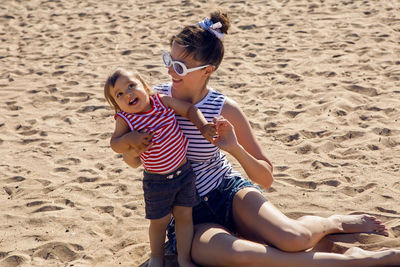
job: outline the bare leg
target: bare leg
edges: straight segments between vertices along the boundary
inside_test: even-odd
[[[175,219],[175,231],[177,242],[178,262],[181,267],[195,267],[191,260],[190,251],[191,253],[191,246],[193,238],[192,207],[174,206],[173,210],[173,214]]]
[[[233,205],[233,211],[235,223],[238,231],[243,237],[257,242],[266,243],[285,251],[301,251],[313,247],[322,238],[328,234],[337,233],[352,233],[357,232],[378,233],[387,235],[387,231],[384,225],[380,221],[373,217],[368,215],[335,215],[328,218],[324,218],[316,216],[305,216],[297,220],[291,219],[286,216],[268,201],[264,197],[260,192],[253,188],[245,188],[238,191],[234,198]]]
[[[254,242],[238,238],[232,235],[225,229],[221,226],[214,224],[200,224],[195,226],[195,233],[192,246],[192,258],[195,263],[206,266],[242,266],[251,267],[266,266],[270,267],[291,266],[306,267],[321,266],[328,267],[332,266],[336,267],[359,266],[396,266],[400,261],[400,251],[392,250],[377,252],[365,252],[368,254],[362,254],[366,251],[361,250],[357,251],[352,251],[344,255],[332,253],[312,252],[302,252],[290,253],[286,252]]]
[[[374,261],[378,261],[379,263],[378,267],[379,266],[400,266],[400,251],[398,250],[393,249],[389,249],[378,251],[366,251],[357,247],[352,247],[345,252],[344,255],[347,255],[353,258],[361,259],[366,258],[371,258],[373,262]]]
[[[172,214],[168,214],[168,215],[160,219],[150,220],[149,234],[151,254],[150,260],[148,266],[151,267],[162,267],[164,260],[164,245],[166,233],[166,227],[170,220]]]

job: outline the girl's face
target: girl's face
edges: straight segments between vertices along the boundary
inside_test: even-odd
[[[151,105],[148,93],[146,91],[142,83],[131,75],[122,75],[115,81],[115,86],[110,88],[110,93],[121,110],[130,113],[136,113],[145,112],[151,109]]]
[[[168,73],[172,78],[172,86],[174,89],[174,97],[185,100],[189,100],[200,93],[206,86],[207,79],[211,74],[214,70],[214,66],[208,66],[202,69],[190,72],[184,76],[181,76],[176,73],[172,64],[168,69]],[[175,61],[179,61],[185,64],[188,69],[204,65],[204,62],[200,62],[194,59],[192,55],[186,55],[183,47],[173,42],[171,49],[171,58]]]

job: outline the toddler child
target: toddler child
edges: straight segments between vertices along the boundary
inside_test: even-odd
[[[114,108],[116,113],[114,117],[116,122],[115,129],[110,142],[111,148],[118,153],[136,154],[133,147],[138,141],[137,132],[151,132],[151,144],[145,152],[130,158],[136,158],[138,162],[129,164],[134,167],[143,164],[144,168],[143,188],[144,192],[146,218],[150,220],[149,234],[151,253],[149,266],[163,266],[164,247],[166,227],[170,220],[172,212],[175,220],[178,256],[178,262],[180,266],[196,266],[191,263],[190,252],[193,235],[192,212],[192,207],[198,204],[200,200],[195,187],[196,177],[186,157],[186,151],[188,143],[187,139],[183,134],[175,118],[175,113],[188,118],[201,132],[204,137],[211,142],[216,132],[214,124],[208,122],[199,109],[192,104],[163,95],[152,92],[139,74],[132,73],[122,69],[118,69],[108,77],[104,87],[105,98]]]

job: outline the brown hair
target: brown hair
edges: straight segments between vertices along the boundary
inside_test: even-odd
[[[110,91],[115,85],[115,84],[119,77],[123,76],[128,77],[132,75],[134,78],[139,80],[142,84],[145,90],[149,95],[150,96],[154,94],[154,93],[143,79],[138,73],[132,73],[122,68],[118,68],[118,69],[114,71],[111,75],[109,75],[105,83],[104,88],[104,94],[105,98],[109,104],[113,107],[116,113],[117,113],[122,110],[121,109],[116,102]]]
[[[170,43],[171,47],[174,42],[184,48],[187,55],[193,55],[194,59],[205,64],[213,65],[217,70],[224,56],[224,47],[223,42],[212,33],[206,29],[201,28],[198,24],[184,27],[177,35],[172,36]],[[226,35],[230,26],[230,22],[227,12],[217,11],[210,14],[210,18],[213,23],[221,22],[222,27],[216,30]]]

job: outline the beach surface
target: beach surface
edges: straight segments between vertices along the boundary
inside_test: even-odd
[[[98,1],[92,0],[50,1],[22,1],[8,0],[0,3],[0,260],[0,266],[144,266],[149,257],[148,222],[144,217],[144,204],[141,180],[142,169],[131,169],[109,147],[109,140],[114,128],[113,112],[103,98],[103,84],[108,74],[118,66],[140,72],[151,85],[172,81],[161,61],[161,50],[169,50],[169,38],[185,25],[194,24],[208,15],[210,10],[222,8],[230,12],[232,27],[225,39],[225,59],[210,81],[210,86],[234,99],[247,115],[257,137],[274,166],[275,183],[262,194],[289,217],[296,218],[308,214],[326,216],[336,213],[345,214],[369,213],[386,222],[390,237],[364,234],[331,235],[323,240],[320,247],[327,251],[343,252],[349,247],[358,246],[368,250],[400,247],[400,2],[396,0],[374,1],[275,1]],[[229,156],[235,168],[245,174],[236,161]],[[173,258],[167,262],[172,267]]]

